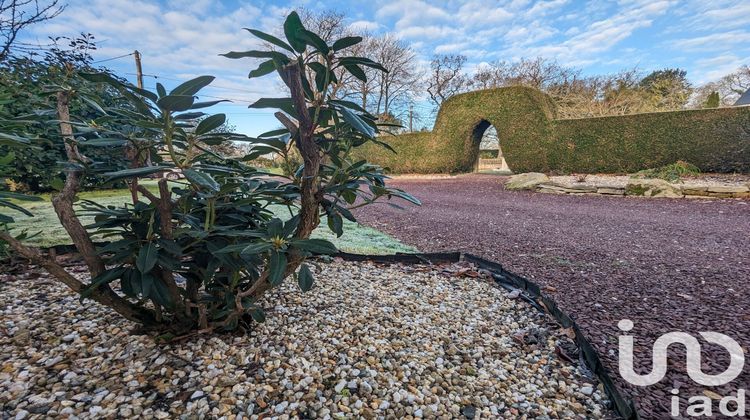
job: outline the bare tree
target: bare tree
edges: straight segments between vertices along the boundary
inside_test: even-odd
[[[385,34],[374,41],[371,59],[382,64],[389,71],[376,73],[377,95],[374,110],[377,115],[387,115],[392,114],[395,108],[408,103],[412,93],[418,84],[419,80],[415,63],[416,54],[408,45],[392,34]]]
[[[724,85],[726,89],[727,89],[739,96],[750,89],[750,66],[745,65],[721,79],[720,83]]]
[[[339,78],[339,88],[336,93],[338,98],[351,100],[357,103],[363,108],[373,112],[373,104],[376,100],[375,98],[378,91],[377,75],[378,71],[369,67],[362,67],[362,70],[365,74],[366,80],[358,79],[347,72],[344,76]],[[368,34],[364,34],[362,42],[352,47],[348,52],[354,56],[372,58],[373,57],[377,42],[376,38]]]
[[[433,57],[431,64],[431,72],[426,81],[427,91],[433,103],[439,107],[445,99],[462,92],[468,87],[468,79],[466,75],[462,73],[462,70],[467,58],[462,55],[438,55]]]
[[[497,62],[484,66],[480,67],[474,74],[469,82],[470,88],[472,90],[477,90],[494,88],[506,86],[509,78],[509,66],[504,62]]]
[[[48,2],[41,2],[38,0],[0,0],[0,62],[4,61],[10,54],[13,46],[22,30],[31,25],[49,20],[57,16],[65,9],[66,5],[59,4],[59,0],[51,0]]]
[[[712,93],[717,92],[720,99],[719,106],[732,106],[737,100],[741,94],[750,89],[750,66],[744,65],[739,68],[735,71],[717,80],[709,82],[695,89],[694,95],[690,98],[689,107],[694,108],[702,108]]]

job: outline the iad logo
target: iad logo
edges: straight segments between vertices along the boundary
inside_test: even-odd
[[[630,383],[639,386],[647,386],[655,384],[664,378],[667,371],[667,349],[672,344],[681,344],[686,348],[687,362],[687,373],[692,380],[699,384],[706,386],[717,386],[727,384],[741,374],[744,366],[744,352],[741,346],[732,338],[724,334],[713,332],[703,332],[699,333],[706,341],[720,345],[726,349],[731,356],[730,366],[723,372],[716,375],[704,374],[701,369],[701,345],[695,337],[689,334],[681,332],[671,332],[661,336],[656,340],[652,353],[653,366],[651,373],[644,375],[638,375],[633,368],[633,356],[634,338],[630,335],[619,335],[619,371],[621,376]],[[634,325],[631,320],[625,319],[618,323],[618,328],[624,332],[631,331]]]
[[[724,372],[715,375],[705,374],[701,368],[701,346],[697,338],[684,332],[670,332],[659,337],[654,344],[652,351],[652,369],[650,373],[642,375],[635,372],[633,358],[634,338],[630,335],[619,335],[619,373],[625,380],[634,385],[641,386],[649,386],[657,383],[665,377],[668,366],[668,357],[667,350],[671,344],[682,344],[686,350],[687,375],[695,382],[704,386],[718,386],[727,384],[741,374],[744,367],[744,352],[741,346],[732,338],[724,334],[713,332],[699,332],[700,336],[709,343],[717,344],[725,348],[730,354],[730,363]],[[745,390],[739,389],[736,396],[728,396],[720,399],[719,410],[723,416],[745,416]],[[712,416],[711,399],[705,396],[695,396],[688,399],[689,405],[686,414],[690,416]],[[670,415],[679,417],[679,390],[674,388]],[[619,329],[624,332],[630,332],[634,326],[632,320],[624,319],[618,323]],[[729,403],[735,403],[736,409],[730,408]]]

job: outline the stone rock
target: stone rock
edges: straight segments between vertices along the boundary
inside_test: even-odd
[[[510,299],[517,299],[519,296],[520,298],[521,293],[520,289],[515,289],[507,294],[506,293],[506,297]]]
[[[469,406],[464,406],[461,410],[461,415],[462,413],[464,417],[468,419],[474,419],[476,415],[476,409],[474,406],[468,405]]]
[[[569,194],[593,194],[597,192],[597,187],[589,185],[567,185],[554,182],[546,182],[537,185],[537,191],[544,193]]]
[[[732,194],[737,193],[747,193],[750,189],[745,186],[711,186],[707,189],[709,193],[728,193]]]
[[[286,401],[283,401],[275,406],[275,412],[279,414],[283,413],[287,408],[289,405],[290,404]]]
[[[701,196],[708,196],[708,187],[704,186],[699,186],[683,185],[681,190],[684,195]]]
[[[684,197],[680,189],[666,181],[658,179],[633,179],[625,186],[625,194],[629,195],[650,197],[679,198]]]
[[[599,187],[596,192],[599,194],[606,195],[624,195],[625,193],[625,189],[623,188],[611,187]]]
[[[347,384],[348,383],[344,380],[341,380],[334,388],[334,389],[336,393],[340,393],[344,388]]]
[[[550,182],[549,177],[542,173],[531,172],[529,173],[524,173],[511,176],[509,180],[505,184],[505,190],[534,190],[540,184]]]
[[[589,386],[585,386],[580,388],[580,392],[585,395],[589,396],[593,394],[594,390],[593,391],[593,387]]]

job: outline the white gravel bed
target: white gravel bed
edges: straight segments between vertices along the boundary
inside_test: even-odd
[[[337,261],[321,265],[313,291],[302,294],[291,280],[267,298],[267,321],[249,334],[201,336],[168,345],[157,345],[151,336],[129,334],[134,325],[89,300],[82,305],[70,291],[42,276],[0,274],[0,418],[78,417],[83,418],[368,418],[600,418],[609,414],[601,386],[555,354],[555,346],[564,334],[554,325],[520,299],[512,299],[486,279],[463,276],[467,269],[419,266],[381,265]]]

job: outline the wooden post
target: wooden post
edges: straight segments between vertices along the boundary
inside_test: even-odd
[[[409,129],[410,133],[413,133],[413,104],[410,104],[409,113]]]
[[[137,84],[138,88],[143,89],[143,77],[140,52],[138,50],[134,50],[135,65],[136,63]]]

